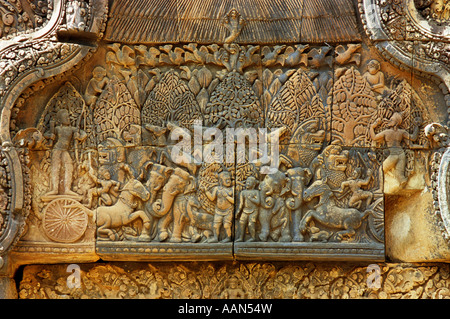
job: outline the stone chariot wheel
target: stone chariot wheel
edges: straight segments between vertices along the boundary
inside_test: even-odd
[[[369,225],[369,229],[372,235],[380,242],[384,242],[384,205],[383,198],[381,198],[377,200],[371,205],[372,207],[372,213],[368,218]]]
[[[52,240],[56,242],[67,243],[71,243],[77,241],[84,235],[88,224],[88,217],[86,213],[77,201],[69,198],[61,198],[59,199],[55,199],[46,206],[43,213],[43,228],[47,236]]]

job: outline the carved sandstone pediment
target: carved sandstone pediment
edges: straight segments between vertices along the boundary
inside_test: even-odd
[[[16,264],[26,264],[38,257],[51,262],[108,260],[129,261],[256,260],[273,261],[384,261],[386,253],[386,212],[396,213],[392,198],[415,198],[437,180],[430,167],[438,161],[435,151],[443,146],[435,123],[447,118],[445,85],[438,86],[408,71],[432,61],[434,66],[445,63],[445,50],[435,49],[435,38],[445,44],[445,33],[433,38],[414,23],[426,18],[442,24],[446,12],[438,16],[417,3],[412,12],[412,1],[383,1],[375,6],[372,0],[359,0],[358,12],[353,1],[215,1],[155,1],[117,0],[108,8],[102,1],[54,0],[49,21],[30,25],[30,36],[13,35],[13,29],[0,26],[1,31],[12,35],[0,45],[1,152],[0,157],[0,235],[2,262],[11,256]],[[7,7],[18,15],[17,21],[1,20],[26,31],[19,23],[28,9]],[[445,66],[438,71],[426,70],[448,83]],[[420,13],[419,20],[406,12]],[[412,26],[403,34],[405,23]],[[407,40],[414,35],[417,44]]]

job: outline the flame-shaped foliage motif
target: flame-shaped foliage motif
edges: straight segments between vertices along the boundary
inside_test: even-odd
[[[366,147],[370,146],[369,133],[369,124],[374,122],[377,116],[377,104],[375,96],[368,83],[361,75],[359,71],[352,67],[345,72],[335,83],[333,89],[329,95],[328,105],[332,105],[332,139],[337,140],[342,144],[348,146],[357,146]]]
[[[201,115],[198,104],[194,95],[186,84],[180,77],[178,73],[172,70],[164,74],[159,82],[150,93],[142,109],[142,121],[145,123],[160,126],[165,126],[170,121],[177,122],[179,126],[190,127],[195,120],[201,120]]]
[[[111,80],[99,98],[95,106],[93,115],[95,120],[98,139],[99,144],[100,143],[109,137],[118,138],[123,138],[124,131],[129,133],[132,124],[140,125],[140,112],[136,103],[125,85],[117,80]]]
[[[267,124],[269,128],[282,127],[286,127],[289,133],[284,136],[289,139],[298,127],[306,120],[314,118],[325,119],[325,112],[323,104],[313,84],[307,75],[303,70],[299,69],[285,83],[274,97],[269,107],[267,114]],[[326,123],[321,123],[322,127]]]

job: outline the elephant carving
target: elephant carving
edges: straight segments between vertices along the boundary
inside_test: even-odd
[[[139,178],[144,184],[150,194],[149,200],[144,203],[143,208],[148,217],[150,222],[150,226],[153,231],[151,232],[152,234],[155,229],[158,221],[160,217],[153,209],[153,205],[156,201],[158,195],[174,170],[173,168],[158,164],[148,161],[143,166],[140,173]],[[149,236],[152,238],[155,236],[151,235]]]
[[[305,204],[303,198],[303,193],[306,187],[312,178],[312,174],[309,168],[303,168],[299,167],[297,168],[289,169],[286,173],[290,180],[290,192],[291,196],[286,199],[286,204],[287,208],[291,211],[292,229],[293,237],[293,241],[302,241],[302,236],[299,231],[299,225],[305,208]]]
[[[152,205],[152,211],[155,215],[160,218],[158,225],[158,241],[165,241],[169,236],[169,226],[173,221],[173,226],[172,235],[170,239],[171,242],[181,242],[181,234],[184,227],[189,219],[186,210],[186,205],[187,195],[188,195],[195,190],[195,178],[181,168],[175,168],[167,183],[165,185],[162,191],[162,198],[155,201]]]
[[[265,176],[264,180],[260,183],[260,207],[259,220],[261,228],[259,238],[262,241],[268,241],[269,234],[273,240],[278,240],[281,234],[281,241],[290,241],[291,239],[289,227],[289,217],[286,210],[285,202],[282,196],[287,192],[287,188],[289,185],[289,179],[285,174],[280,171]]]

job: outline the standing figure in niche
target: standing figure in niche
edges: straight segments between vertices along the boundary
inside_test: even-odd
[[[223,171],[218,175],[219,185],[214,187],[213,187],[211,191],[206,191],[206,194],[210,201],[217,201],[216,205],[214,218],[213,223],[214,237],[211,242],[218,242],[220,232],[222,225],[225,230],[226,234],[226,238],[221,242],[230,242],[232,233],[232,225],[234,205],[234,190],[232,186],[232,182],[231,175],[228,171]]]
[[[238,237],[235,241],[239,242],[244,240],[245,231],[247,226],[251,237],[249,241],[256,241],[256,222],[258,215],[259,211],[260,197],[260,193],[258,189],[256,189],[257,181],[255,177],[249,176],[246,182],[246,189],[240,192],[239,203],[239,207],[237,212],[236,219],[238,219],[240,214],[241,214],[239,221],[240,228],[240,232]]]
[[[370,85],[372,90],[377,93],[381,94],[388,89],[386,87],[385,84],[385,80],[383,72],[381,71],[381,67],[380,63],[376,60],[370,60],[367,66],[367,72],[365,72],[363,76],[367,81]]]
[[[74,31],[83,31],[86,26],[86,20],[88,12],[87,11],[86,4],[84,1],[74,0],[69,0],[66,5],[66,21],[67,29]]]
[[[410,134],[405,130],[399,128],[402,122],[402,117],[400,113],[394,113],[388,123],[388,129],[385,130],[375,135],[374,129],[380,125],[383,120],[379,119],[370,126],[370,134],[373,141],[380,142],[385,142],[389,150],[389,156],[384,161],[382,166],[384,174],[391,172],[402,188],[407,182],[407,177],[405,177],[406,155],[401,145],[402,142],[407,140],[416,141],[418,137],[419,130],[419,126],[421,122],[421,118],[416,118],[413,134]]]
[[[69,152],[72,141],[77,140],[82,142],[87,138],[87,134],[82,130],[71,125],[68,111],[65,108],[58,111],[56,116],[59,123],[59,125],[55,127],[54,121],[51,121],[50,126],[50,131],[45,136],[52,140],[56,140],[51,155],[51,165],[50,169],[51,181],[51,190],[46,195],[48,196],[60,194],[59,189],[59,184],[62,179],[63,181],[63,185],[62,194],[74,196],[78,196],[71,188],[73,177],[74,164]]]
[[[223,299],[243,299],[247,296],[246,295],[245,291],[241,288],[240,289],[239,280],[236,276],[232,275],[227,281],[228,285],[227,286],[221,294],[220,297]]]

